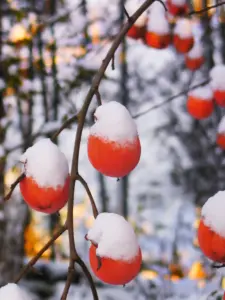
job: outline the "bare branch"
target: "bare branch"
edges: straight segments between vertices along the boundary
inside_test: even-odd
[[[26,177],[25,173],[22,173],[15,181],[10,187],[10,191],[8,193],[4,198],[3,200],[5,201],[9,200],[14,190],[19,183]]]
[[[125,7],[124,5],[123,8],[123,9],[126,16],[128,20],[129,22],[130,20],[130,16]]]
[[[94,218],[97,218],[98,214],[98,210],[96,206],[95,201],[93,197],[91,192],[87,183],[81,175],[78,175],[77,177],[78,179],[85,189],[87,193],[91,203],[93,214]]]
[[[53,141],[55,141],[57,137],[58,137],[60,133],[74,122],[78,120],[78,115],[75,115],[73,116],[64,122],[62,126],[55,132],[51,139]]]
[[[136,118],[138,118],[150,112],[151,111],[161,107],[162,106],[169,103],[170,102],[175,99],[180,97],[181,96],[186,95],[188,92],[197,88],[205,85],[209,83],[209,80],[206,80],[189,88],[189,89],[182,91],[179,93],[170,97],[166,100],[157,104],[154,105],[142,112],[136,114],[131,117]]]
[[[49,242],[45,244],[41,250],[36,254],[36,256],[31,259],[28,264],[24,267],[20,273],[16,278],[14,282],[17,283],[21,280],[22,277],[26,275],[29,271],[35,264],[43,254],[46,251],[52,246],[55,240],[64,233],[67,229],[67,225],[66,224],[60,228],[53,236],[49,241]]]
[[[97,90],[95,94],[97,99],[98,105],[101,106],[102,104],[101,96],[99,90]]]
[[[166,4],[161,0],[156,0],[156,1],[161,3],[167,13],[168,10]]]

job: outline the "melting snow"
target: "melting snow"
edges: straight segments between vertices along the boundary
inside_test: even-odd
[[[201,212],[204,222],[204,224],[211,228],[213,231],[223,237],[225,237],[225,220],[224,216],[225,204],[225,191],[219,191],[213,196],[209,198],[202,208],[202,212]]]
[[[117,214],[111,213],[100,213],[96,219],[93,226],[89,231],[87,235],[87,238],[98,245],[96,252],[97,255],[101,257],[107,257],[116,260],[120,260],[129,261],[133,259],[138,255],[139,247],[135,233],[131,225],[121,216]]]
[[[210,74],[211,81],[211,85],[213,89],[225,90],[225,65],[221,64],[218,64],[211,69]]]
[[[202,100],[208,101],[212,101],[213,97],[213,92],[209,85],[205,85],[207,86],[199,87],[197,88],[192,91],[189,92],[189,96],[194,96],[192,97],[200,98]]]
[[[201,44],[197,42],[195,42],[193,48],[189,51],[191,52],[188,52],[187,56],[192,59],[199,58],[203,56],[203,49],[202,44]]]
[[[169,32],[169,25],[168,21],[164,15],[161,15],[159,20],[159,16],[157,15],[151,15],[150,19],[149,17],[148,26],[147,24],[148,31],[157,33],[162,35],[170,33]]]
[[[1,300],[5,299],[14,300],[33,300],[29,298],[25,292],[16,284],[12,283],[11,283],[4,286],[1,288],[0,289],[0,298]]]
[[[178,19],[175,26],[174,33],[178,35],[179,37],[184,38],[189,38],[193,36],[192,27],[191,21],[187,19],[181,18],[183,19]]]
[[[46,138],[47,139],[42,139],[26,150],[26,151],[22,156],[20,160],[21,162],[25,163],[25,172],[28,177],[32,177],[38,184],[39,186],[44,187],[49,187],[56,188],[59,186],[63,186],[68,175],[69,171],[68,163],[65,156],[54,143],[51,142],[51,140]]]
[[[102,105],[97,108],[95,112],[96,123],[91,127],[90,133],[97,136],[102,137],[109,140],[120,142],[133,141],[138,134],[136,125],[129,112],[126,107],[118,102],[112,101]]]

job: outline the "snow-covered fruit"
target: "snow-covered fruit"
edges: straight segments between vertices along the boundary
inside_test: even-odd
[[[221,120],[218,126],[217,135],[216,141],[218,146],[224,150],[225,150],[225,115]]]
[[[0,298],[1,300],[5,299],[22,300],[29,300],[29,298],[27,294],[16,284],[12,283],[10,283],[0,288]]]
[[[20,182],[20,187],[21,193],[26,203],[35,210],[45,213],[51,214],[60,210],[68,202],[70,180],[68,163],[65,156],[51,140],[46,138],[39,141],[25,151],[20,160],[23,163],[24,167],[25,178]]]
[[[87,241],[88,239],[92,244],[89,250],[89,257],[92,270],[99,279],[106,283],[116,285],[125,285],[136,277],[140,271],[142,260],[141,248],[139,247],[135,233],[132,227],[122,216],[112,213],[100,213],[96,219],[92,227],[86,236]]]
[[[201,249],[205,256],[216,262],[220,262],[225,263],[225,220],[224,216],[225,200],[224,202],[225,196],[225,191],[218,191],[213,197],[209,198],[202,208],[201,215],[201,219],[200,224],[198,230],[198,237],[199,245]]]
[[[203,119],[208,117],[212,114],[214,106],[213,105],[213,93],[210,87],[208,86],[203,86],[205,87],[200,87],[193,90],[194,91],[189,92],[187,102],[187,110],[191,116],[192,116],[197,119]]]
[[[188,10],[188,6],[186,0],[168,0],[167,3],[167,7],[170,14],[174,16],[180,16],[186,14]]]
[[[144,38],[146,30],[146,26],[147,14],[145,11],[136,21],[130,29],[127,34],[128,37],[135,39],[140,39]],[[140,1],[136,0],[131,0],[133,1],[127,1],[126,6],[125,4],[128,13],[131,15],[138,9],[141,4]]]
[[[189,52],[192,48],[194,44],[194,40],[191,23],[190,24],[190,20],[186,19],[183,18],[178,20],[174,29],[174,33],[173,42],[175,49],[180,53],[185,53]]]
[[[135,24],[129,29],[129,30],[127,34],[127,36],[133,39],[143,39],[145,37],[146,27],[144,26],[139,26]]]
[[[195,43],[192,49],[186,54],[185,59],[185,63],[187,68],[193,71],[197,70],[198,69],[202,66],[204,62],[203,49],[201,44],[199,43]]]
[[[119,178],[125,176],[135,168],[139,161],[141,152],[141,148],[136,125],[129,112],[124,106],[117,102],[113,101],[102,105],[97,108],[94,115],[96,120],[95,124],[91,127],[88,139],[88,156],[93,167],[106,176],[115,177]]]
[[[221,64],[220,64],[213,67],[210,72],[211,84],[214,94],[214,98],[216,102],[219,106],[225,107],[225,65]]]
[[[171,39],[169,25],[168,21],[164,15],[155,15],[151,14],[147,26],[147,30],[145,38],[145,41],[147,45],[157,49],[162,49],[167,48],[170,43]],[[159,19],[160,17],[160,22],[158,21]]]

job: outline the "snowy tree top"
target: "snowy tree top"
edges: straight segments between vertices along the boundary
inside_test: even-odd
[[[105,257],[117,260],[131,261],[137,256],[139,251],[139,247],[135,233],[131,225],[121,216],[117,214],[111,213],[100,213],[96,219],[93,226],[89,231],[87,235],[87,239],[98,245],[96,252],[97,255],[101,257]]]
[[[25,292],[16,284],[12,283],[10,283],[0,288],[0,299],[3,300],[9,299],[10,300],[33,300],[29,298]]]
[[[221,120],[218,126],[218,133],[222,133],[225,134],[225,115]]]
[[[118,142],[123,143],[131,141],[132,142],[137,135],[137,128],[135,123],[126,107],[115,101],[111,101],[107,103],[102,105],[97,108],[94,115],[96,119],[96,123],[91,127],[90,131],[91,135],[93,135],[104,138],[104,139]]]
[[[40,140],[31,147],[28,148],[25,153],[21,156],[20,161],[24,163],[24,167],[25,173],[27,177],[32,177],[37,184],[41,187],[49,187],[56,188],[60,186],[64,186],[65,181],[69,173],[68,163],[65,156],[54,143],[52,143],[50,139],[46,138]]]
[[[211,81],[211,85],[213,89],[225,90],[225,65],[221,64],[218,64],[211,69],[210,74]]]
[[[148,31],[163,35],[168,34],[170,29],[168,21],[164,15],[158,15],[152,14],[148,21],[147,28]],[[160,22],[159,20],[160,17]]]
[[[189,38],[193,36],[192,27],[191,21],[189,19],[181,18],[183,19],[178,19],[175,26],[174,33],[180,37],[183,38]]]
[[[187,56],[192,59],[199,58],[203,56],[203,48],[201,43],[197,42],[195,42],[193,47],[192,48],[188,53]]]
[[[223,237],[225,237],[225,220],[224,216],[225,204],[225,191],[219,191],[213,196],[209,198],[202,208],[202,212],[201,213],[203,220],[204,224],[210,228],[213,231]]]
[[[199,87],[189,92],[189,96],[195,97],[200,99],[203,100],[208,101],[212,101],[213,97],[213,92],[210,86],[208,85],[204,85],[206,86]]]

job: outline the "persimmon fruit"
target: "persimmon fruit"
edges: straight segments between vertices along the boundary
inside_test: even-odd
[[[167,3],[168,12],[172,15],[175,16],[181,16],[187,13],[188,9],[188,7],[186,3],[181,5],[174,4],[172,0],[168,0]]]
[[[168,47],[170,43],[171,39],[171,38],[170,34],[163,34],[163,35],[153,32],[146,32],[146,34],[145,38],[146,44],[154,48],[159,49],[163,49]]]
[[[217,104],[218,105],[222,107],[225,107],[225,90],[221,90],[218,89],[214,90],[214,97],[215,101]]]
[[[199,225],[198,232],[198,237],[199,245],[204,255],[215,262],[224,263],[225,261],[225,238],[219,235],[206,225],[204,224],[204,220],[201,220]]]
[[[194,44],[194,40],[193,36],[187,37],[185,38],[180,36],[176,34],[175,34],[173,38],[173,42],[174,46],[177,51],[177,52],[182,53],[186,53],[190,51]]]
[[[187,104],[187,110],[191,116],[192,115],[195,118],[200,120],[208,117],[212,114],[213,110],[213,101],[211,100],[206,100],[193,96],[189,95],[188,97]]]
[[[140,270],[141,265],[142,261],[142,256],[140,248],[138,253],[136,257],[131,261],[121,260],[116,260],[105,257],[98,258],[96,254],[97,245],[92,244],[89,250],[89,257],[90,263],[92,270],[97,277],[104,282],[109,284],[116,285],[125,285],[136,277]],[[100,266],[99,264],[100,261]]]
[[[69,192],[70,176],[68,175],[63,186],[58,186],[57,188],[49,187],[42,187],[38,185],[32,177],[25,177],[20,183],[20,190],[23,197],[26,203],[33,209],[37,211],[45,213],[52,214],[58,211],[63,207],[64,207],[68,200]]]
[[[185,63],[187,68],[193,71],[197,70],[202,66],[204,62],[204,58],[202,57],[195,58],[191,58],[187,56],[185,58]]]

